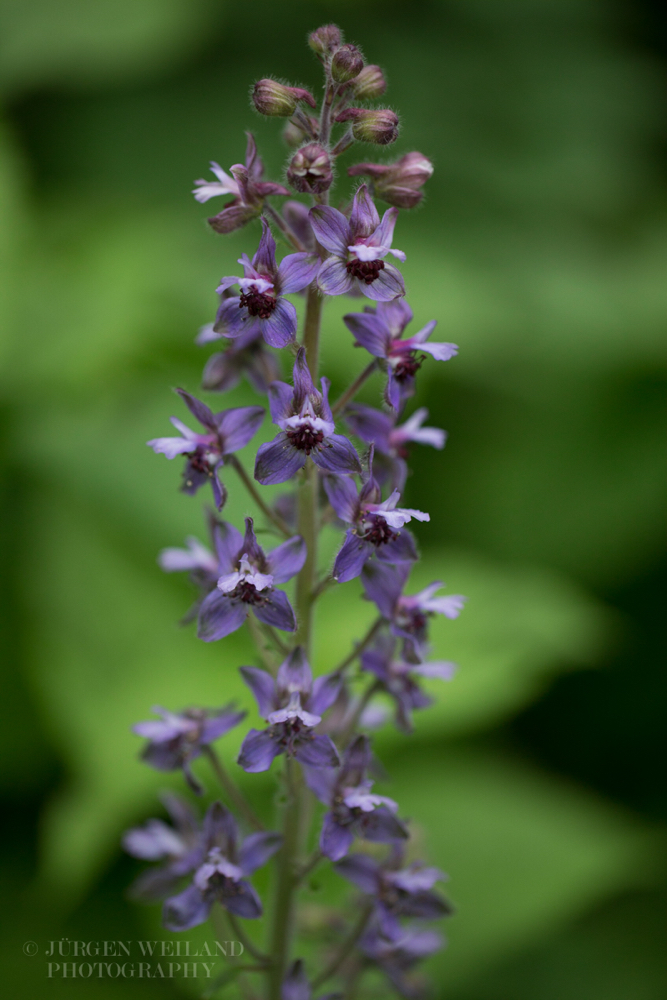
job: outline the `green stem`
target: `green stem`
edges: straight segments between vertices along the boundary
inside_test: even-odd
[[[273,206],[266,202],[264,208],[265,212],[269,215],[276,225],[281,231],[285,237],[297,251],[302,252],[307,249],[301,242],[296,234],[286,221],[276,210]]]
[[[232,933],[236,935],[237,940],[241,943],[245,951],[264,967],[270,963],[269,957],[256,948],[252,941],[248,938],[242,926],[234,915],[228,911],[227,916],[232,929]]]
[[[339,950],[326,968],[317,976],[313,979],[312,984],[313,991],[317,989],[337,972],[363,933],[371,913],[373,905],[367,904],[363,908],[349,935],[343,942]]]
[[[345,671],[366,648],[372,642],[383,623],[384,619],[379,616],[372,624],[368,631],[362,640],[354,646],[352,651],[338,666],[334,672],[339,673]]]
[[[251,479],[235,455],[230,455],[227,460],[233,467],[252,498],[266,518],[287,538],[292,537],[293,533],[284,520],[264,502]]]
[[[335,417],[356,394],[361,387],[376,369],[377,362],[374,359],[357,377],[332,406],[332,413]]]
[[[370,684],[361,696],[355,708],[352,716],[349,722],[345,728],[339,740],[341,747],[345,748],[351,740],[354,735],[357,726],[363,712],[374,694],[381,689],[381,683],[376,680]]]
[[[259,831],[264,830],[264,826],[255,814],[252,808],[225,769],[217,753],[210,745],[203,749],[210,761],[217,778],[229,799],[246,819],[250,825]]]

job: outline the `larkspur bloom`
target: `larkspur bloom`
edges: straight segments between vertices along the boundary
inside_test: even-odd
[[[433,320],[411,337],[403,339],[403,332],[413,317],[412,309],[403,299],[391,302],[379,302],[375,308],[367,307],[363,313],[351,313],[343,317],[345,323],[354,336],[357,344],[365,348],[372,356],[385,361],[388,377],[384,400],[397,411],[406,399],[414,393],[415,376],[428,353],[437,360],[447,361],[458,353],[457,345],[445,342],[433,343],[426,342],[438,323]]]
[[[405,254],[391,246],[398,210],[390,207],[381,220],[365,184],[355,194],[349,221],[339,210],[329,206],[317,206],[310,210],[311,223],[319,244],[331,254],[322,264],[318,276],[318,286],[325,295],[339,295],[357,291],[376,301],[385,302],[406,294],[402,274],[384,259],[389,253],[403,262]]]
[[[159,866],[148,869],[141,873],[129,889],[133,898],[145,902],[152,902],[162,899],[176,889],[181,879],[200,865],[203,858],[203,844],[201,831],[197,818],[187,803],[179,797],[171,793],[163,793],[162,801],[173,822],[173,827],[159,819],[150,819],[143,826],[130,829],[123,835],[122,846],[128,854],[141,860],[165,862]]]
[[[175,417],[171,417],[171,422],[180,433],[182,437],[166,437],[153,439],[146,443],[158,454],[164,454],[169,460],[183,454],[187,459],[183,477],[183,491],[193,496],[206,481],[211,483],[216,507],[221,510],[226,498],[226,490],[219,477],[219,472],[227,456],[240,450],[249,442],[261,425],[265,412],[263,408],[257,406],[232,408],[215,414],[203,403],[182,389],[176,389],[192,414],[205,428],[206,434],[193,431]]]
[[[353,482],[348,477],[334,476],[325,476],[324,485],[332,507],[341,520],[352,526],[347,532],[342,546],[336,557],[332,574],[339,583],[344,583],[359,576],[366,562],[374,555],[380,560],[391,564],[415,561],[418,557],[412,535],[403,526],[412,520],[429,521],[430,515],[415,509],[397,507],[400,492],[395,489],[385,501],[381,501],[381,490],[372,473],[372,446],[369,461],[369,474],[359,493]]]
[[[364,955],[377,963],[385,973],[396,990],[409,1000],[415,1000],[423,994],[422,985],[406,974],[420,961],[432,954],[443,946],[443,939],[437,932],[414,925],[403,927],[389,939],[375,922],[360,939],[360,949]]]
[[[282,483],[293,477],[306,463],[308,456],[324,472],[348,475],[362,472],[357,453],[348,439],[335,433],[335,427],[328,399],[329,379],[321,378],[322,392],[315,388],[306,360],[305,349],[299,348],[293,371],[294,387],[279,381],[273,383],[269,390],[269,404],[273,423],[281,428],[281,433],[258,449],[254,476],[262,485]]]
[[[428,707],[434,700],[422,690],[419,684],[420,679],[435,678],[446,681],[452,679],[457,665],[449,661],[433,661],[417,664],[407,661],[397,653],[395,636],[381,635],[372,647],[364,651],[360,657],[362,669],[376,677],[379,689],[385,691],[394,699],[396,706],[396,725],[405,732],[411,732],[413,728],[412,717],[412,710]]]
[[[259,330],[252,329],[231,341],[225,350],[213,354],[206,363],[202,378],[202,389],[213,392],[226,392],[236,387],[244,374],[255,390],[260,393],[266,393],[270,384],[280,377],[280,369],[277,359],[267,348]],[[196,339],[196,344],[203,345],[220,339],[220,335],[214,332],[212,323],[202,327]]]
[[[283,837],[273,832],[255,832],[239,843],[236,823],[231,813],[217,801],[208,810],[203,823],[203,860],[195,871],[192,884],[179,894],[165,900],[163,921],[166,928],[172,931],[184,931],[203,923],[208,917],[212,906],[216,901],[232,914],[249,919],[256,919],[262,915],[262,905],[253,887],[246,878],[263,865],[280,847]]]
[[[318,768],[332,768],[340,763],[336,749],[329,736],[316,734],[313,730],[321,721],[322,715],[335,701],[341,685],[341,678],[335,674],[320,676],[313,681],[311,669],[300,646],[282,664],[275,679],[266,671],[253,667],[240,667],[241,674],[255,697],[261,715],[269,724],[269,728],[261,731],[251,730],[243,741],[238,762],[243,769],[252,773],[268,770],[274,758],[284,753],[311,767]]]
[[[206,203],[210,198],[231,194],[233,197],[218,214],[208,220],[214,230],[221,233],[229,233],[247,224],[261,213],[265,197],[273,195],[289,195],[289,191],[281,185],[263,181],[263,164],[257,153],[256,145],[253,136],[247,132],[247,142],[245,164],[235,164],[230,169],[231,177],[213,160],[210,165],[217,180],[212,182],[202,179],[195,182],[195,188],[192,193],[200,203]]]
[[[391,799],[371,792],[373,782],[367,779],[366,774],[371,763],[371,753],[368,739],[364,736],[358,736],[346,751],[340,768],[335,771],[305,768],[306,782],[313,792],[329,809],[324,818],[320,838],[320,851],[333,862],[339,860],[347,854],[356,836],[375,842],[390,843],[407,838],[408,832],[404,825],[396,816],[398,805]]]
[[[362,573],[362,582],[367,599],[375,603],[380,613],[389,623],[393,634],[404,639],[403,657],[412,663],[422,663],[427,653],[428,621],[435,614],[440,614],[450,619],[458,618],[466,599],[461,595],[450,595],[434,596],[445,585],[441,582],[434,582],[415,595],[406,595],[402,592],[410,572],[410,566],[406,564],[389,565],[373,561],[366,565]]]
[[[368,855],[352,854],[336,863],[335,867],[339,874],[358,887],[363,893],[372,897],[374,906],[374,916],[382,934],[390,938],[401,933],[400,917],[411,917],[425,919],[436,919],[451,913],[451,907],[441,896],[432,891],[435,884],[447,878],[439,869],[416,863],[400,870],[397,863],[398,859],[390,855],[388,863],[381,863]]]
[[[293,341],[297,327],[296,308],[284,296],[289,293],[299,292],[314,280],[320,267],[319,256],[304,251],[285,256],[278,267],[276,260],[276,244],[266,219],[261,218],[263,230],[258,249],[251,262],[245,253],[238,261],[244,269],[244,277],[232,276],[224,277],[217,289],[221,299],[212,332],[233,340],[252,331],[258,333],[271,346],[280,348]],[[236,283],[241,288],[240,296],[223,294]]]
[[[412,208],[419,204],[423,197],[422,187],[433,173],[433,165],[428,158],[415,151],[404,155],[396,162],[389,164],[360,163],[348,168],[348,176],[368,175],[373,179],[373,186],[376,195],[395,207],[406,209]]]
[[[219,576],[216,587],[203,601],[199,610],[198,635],[205,641],[216,641],[241,628],[251,610],[262,623],[290,632],[296,631],[296,621],[292,607],[285,593],[276,589],[275,584],[285,583],[300,571],[306,558],[306,544],[300,536],[294,536],[265,555],[254,534],[253,519],[247,517],[245,537],[233,525],[226,524],[217,539],[217,551]]]
[[[231,704],[219,709],[209,709],[191,708],[179,713],[173,713],[159,706],[151,708],[162,719],[144,721],[133,726],[133,732],[149,740],[142,753],[142,759],[157,770],[166,771],[182,769],[188,783],[195,792],[201,794],[203,790],[190,769],[191,762],[202,754],[204,748],[240,723],[246,715],[245,711],[237,712]]]
[[[446,432],[438,428],[422,426],[429,412],[424,408],[417,409],[402,425],[396,425],[397,417],[395,411],[390,414],[366,405],[357,403],[347,406],[344,415],[349,429],[366,443],[374,445],[374,474],[380,485],[390,484],[392,489],[403,490],[407,476],[408,443],[413,442],[427,444],[439,450],[443,449],[446,439]]]

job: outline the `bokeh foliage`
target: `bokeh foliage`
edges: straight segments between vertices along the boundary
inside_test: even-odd
[[[573,0],[433,0],[408,7],[395,1],[216,3],[210,0],[9,1],[0,14],[0,83],[6,113],[0,137],[0,320],[2,325],[3,537],[3,791],[9,808],[2,873],[10,922],[3,939],[17,997],[43,993],[43,963],[20,952],[23,939],[144,937],[158,934],[157,915],[122,902],[134,866],[117,849],[122,827],[152,813],[160,779],[139,764],[129,726],[157,702],[173,707],[245,697],[234,668],[253,654],[241,636],[207,647],[175,624],[191,597],[186,584],[158,573],[156,550],[202,528],[197,504],[176,492],[177,470],[144,448],[179,405],[168,386],[196,389],[205,353],[191,342],[198,326],[212,317],[215,284],[258,233],[213,238],[188,190],[212,157],[225,166],[240,159],[249,121],[276,176],[286,156],[273,126],[250,116],[246,95],[253,78],[271,74],[312,86],[317,72],[301,39],[319,22],[334,19],[389,73],[391,102],[405,120],[397,152],[419,148],[437,163],[425,208],[402,218],[396,243],[409,254],[404,271],[418,322],[437,317],[445,337],[462,345],[455,362],[423,369],[420,400],[451,434],[445,453],[416,453],[407,502],[432,512],[416,584],[440,577],[470,600],[462,618],[434,629],[436,651],[461,664],[457,676],[420,720],[414,745],[388,727],[377,736],[381,754],[428,857],[448,870],[459,913],[448,929],[451,946],[432,966],[438,994],[456,1000],[663,1000],[666,975],[660,939],[651,929],[665,916],[661,865],[667,800],[658,765],[665,703],[664,650],[653,636],[664,607],[665,381],[667,301],[664,157],[664,74],[651,5]],[[371,611],[351,584],[322,601],[317,672],[344,656],[345,631],[359,635]],[[352,353],[337,301],[328,308],[323,362],[338,389],[346,383]],[[78,995],[165,996],[149,984],[90,983]],[[270,778],[246,782],[259,804],[273,793]],[[230,520],[252,511],[238,490],[231,490]],[[48,996],[72,996],[73,984],[52,981]],[[249,389],[238,388],[225,406],[255,401]],[[236,749],[233,736],[223,746],[230,762]]]

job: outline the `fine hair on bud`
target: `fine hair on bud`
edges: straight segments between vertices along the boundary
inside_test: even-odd
[[[351,44],[345,44],[338,48],[333,55],[331,62],[331,74],[334,81],[339,84],[345,84],[357,77],[364,67],[364,62],[362,54],[357,47]]]
[[[329,188],[333,180],[333,175],[330,157],[326,149],[318,143],[312,142],[297,150],[289,164],[287,171],[287,181],[299,193],[321,194]]]
[[[433,164],[427,157],[416,151],[406,154],[393,163],[386,164],[361,163],[348,168],[348,176],[369,176],[373,178],[375,194],[391,205],[403,209],[416,207],[423,199],[422,188],[433,172]]]
[[[258,112],[269,117],[290,117],[295,113],[299,101],[304,101],[312,108],[316,108],[316,100],[306,89],[288,86],[268,78],[264,78],[255,83],[252,95],[253,104]]]
[[[339,28],[334,24],[330,24],[319,27],[309,35],[308,42],[311,49],[321,57],[326,57],[332,54],[342,43],[342,34]]]
[[[335,117],[335,121],[340,122],[350,121],[353,136],[358,141],[366,142],[379,145],[387,145],[395,142],[398,137],[399,118],[391,109],[377,109],[347,108]]]
[[[356,100],[373,100],[383,96],[387,88],[386,80],[382,70],[378,65],[370,64],[363,67],[355,78],[350,83],[349,88],[349,92]]]

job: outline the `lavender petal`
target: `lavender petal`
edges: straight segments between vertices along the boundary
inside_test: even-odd
[[[168,930],[177,932],[187,930],[204,923],[208,918],[212,903],[211,899],[205,897],[195,885],[191,885],[181,893],[166,900],[163,909],[163,925]]]
[[[227,595],[216,589],[209,594],[203,601],[199,611],[198,624],[198,637],[207,642],[219,640],[239,629],[244,623],[248,613],[248,608],[241,601],[233,600]]]
[[[284,631],[291,632],[296,631],[297,624],[294,612],[287,596],[283,591],[275,589],[270,594],[265,603],[253,607],[253,611],[259,620],[266,624]]]
[[[385,263],[385,267],[370,285],[360,281],[359,286],[363,294],[370,299],[380,302],[386,302],[405,295],[404,279],[400,271],[391,264]]]
[[[281,294],[288,294],[298,292],[307,286],[316,278],[321,262],[317,255],[303,252],[287,255],[282,261],[278,270],[278,278]]]
[[[251,666],[241,666],[240,672],[243,679],[252,692],[257,703],[260,715],[266,719],[277,705],[276,696],[276,687],[274,679],[267,671]]]
[[[262,334],[266,343],[273,347],[280,348],[284,347],[294,339],[298,324],[296,310],[293,304],[285,299],[279,297],[274,310],[269,318],[265,320],[260,320]]]
[[[279,484],[290,479],[305,465],[307,456],[304,451],[299,450],[294,447],[285,433],[281,433],[271,441],[260,446],[257,453],[254,473],[254,477],[261,485]]]
[[[338,861],[346,855],[354,840],[354,835],[349,826],[342,826],[338,824],[331,813],[327,813],[324,817],[320,838],[320,849],[324,855],[332,861]]]
[[[307,554],[307,545],[301,536],[294,536],[271,551],[267,557],[269,572],[273,577],[275,583],[280,584],[287,582],[300,571],[304,564]]]
[[[253,729],[246,736],[241,747],[237,763],[248,773],[259,773],[269,769],[275,757],[284,751],[279,742],[272,737],[270,730],[257,731]]]
[[[265,411],[263,407],[254,406],[232,408],[215,415],[214,419],[223,442],[223,454],[229,454],[234,453],[247,445],[259,428],[263,420]]]
[[[336,557],[332,574],[339,583],[345,583],[359,576],[366,562],[373,552],[373,545],[359,537],[354,531],[348,530],[343,544]]]
[[[337,750],[330,737],[323,735],[312,735],[297,742],[294,755],[299,762],[313,768],[335,768],[341,763]]]
[[[261,902],[253,886],[248,882],[242,880],[235,883],[233,890],[223,891],[219,897],[219,901],[229,912],[246,919],[256,919],[261,917],[263,911]]]
[[[325,250],[339,257],[347,257],[347,247],[350,242],[350,227],[348,221],[343,214],[336,209],[328,206],[317,206],[310,210],[309,216],[312,227],[318,242]]]
[[[328,498],[336,514],[344,521],[348,523],[354,523],[357,517],[359,502],[357,488],[348,477],[331,475],[323,477],[323,484]]]
[[[347,271],[345,261],[336,256],[331,256],[324,261],[319,271],[317,281],[318,287],[322,293],[332,296],[340,295],[349,293],[354,286],[354,280]]]
[[[245,875],[250,875],[265,864],[276,852],[281,846],[283,838],[281,834],[274,832],[266,832],[262,831],[251,834],[245,839],[240,848],[238,864]]]
[[[351,475],[360,474],[362,469],[358,454],[350,441],[342,435],[332,434],[325,439],[319,450],[313,450],[312,455],[313,462],[325,472],[342,475]]]

